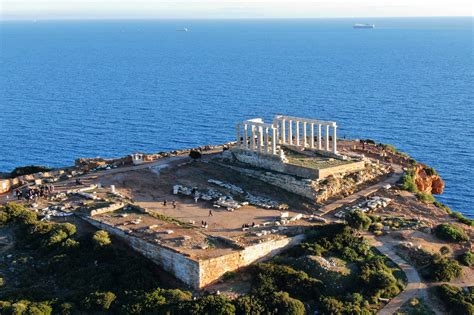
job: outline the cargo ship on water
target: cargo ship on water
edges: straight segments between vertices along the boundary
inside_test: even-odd
[[[357,23],[353,25],[353,28],[356,29],[373,29],[375,28],[375,24],[374,24]]]

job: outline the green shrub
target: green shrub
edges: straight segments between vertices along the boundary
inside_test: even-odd
[[[470,226],[474,226],[474,220],[467,218],[461,213],[459,212],[452,212],[450,215],[455,218],[459,220],[458,221],[466,225]]]
[[[474,255],[472,252],[468,251],[458,256],[458,259],[461,264],[471,267],[474,266]]]
[[[116,299],[116,295],[114,293],[110,292],[95,292],[90,294],[83,300],[83,305],[86,310],[97,311],[105,311],[109,310],[112,304]]]
[[[445,205],[442,203],[438,201],[434,201],[433,204],[437,207],[444,210],[447,214],[451,214],[452,212],[452,210],[446,205]]]
[[[262,300],[255,296],[251,295],[244,295],[246,296],[242,296],[235,300],[236,312],[236,314],[241,315],[252,314],[256,315],[265,314],[265,304]]]
[[[0,208],[0,225],[4,225],[8,223],[9,219],[9,215],[6,212],[1,210],[3,208]]]
[[[98,230],[100,231],[95,232],[92,239],[93,239],[94,244],[99,247],[107,246],[107,245],[111,244],[111,240],[107,231],[102,230]]]
[[[401,186],[403,190],[406,190],[414,193],[418,192],[418,189],[414,179],[415,175],[413,170],[408,170],[404,175],[402,178],[402,182]]]
[[[450,224],[446,223],[444,223],[437,226],[434,231],[437,237],[443,240],[454,242],[458,243],[467,241],[469,238],[465,231],[462,228],[455,225]]]
[[[440,249],[440,254],[442,255],[446,255],[450,253],[451,251],[451,249],[447,246],[442,246]]]
[[[451,314],[474,314],[474,289],[470,288],[466,291],[460,288],[444,284],[436,288],[436,292],[441,301],[443,302]]]
[[[356,229],[361,230],[367,230],[372,222],[372,221],[366,214],[361,211],[358,210],[351,213],[348,213],[345,218],[349,226]]]
[[[434,203],[436,200],[434,196],[432,194],[428,193],[420,192],[416,192],[416,195],[417,199],[425,203]]]
[[[458,262],[452,259],[446,258],[448,257],[443,257],[435,256],[434,260],[429,267],[428,272],[432,278],[436,281],[445,281],[447,282],[462,276],[462,269]]]
[[[191,314],[210,314],[231,315],[235,314],[236,310],[235,306],[232,303],[229,299],[223,296],[219,295],[207,295],[209,296],[202,297],[194,301],[189,304],[187,312]]]
[[[269,307],[271,311],[270,314],[287,315],[302,315],[306,314],[304,304],[300,301],[289,296],[288,292],[276,292],[272,294],[271,303]]]
[[[10,177],[13,178],[18,176],[22,176],[41,172],[47,172],[51,170],[52,169],[44,166],[29,165],[31,166],[18,167],[13,170],[10,174]]]

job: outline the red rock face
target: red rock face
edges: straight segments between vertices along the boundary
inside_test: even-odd
[[[438,174],[433,174],[432,169],[427,166],[422,164],[418,164],[415,169],[415,182],[419,191],[426,193],[435,194],[442,194],[444,190],[445,184],[444,182]]]

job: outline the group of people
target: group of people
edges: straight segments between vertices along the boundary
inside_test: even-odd
[[[251,228],[255,227],[256,223],[255,225],[255,222],[252,222],[252,224],[244,224],[242,225],[242,229],[247,228],[253,227]]]
[[[174,201],[173,199],[172,204],[173,209],[176,209],[177,204],[175,200]],[[164,200],[163,202],[163,206],[164,206],[166,207],[168,202],[166,201],[168,200]]]
[[[19,201],[23,199],[29,201],[35,201],[35,202],[40,198],[47,198],[53,194],[54,192],[54,185],[52,184],[46,184],[44,185],[40,185],[36,187],[28,187],[21,189],[19,188],[15,189],[15,195]]]
[[[208,227],[208,223],[205,221],[201,221],[201,227],[207,229]]]

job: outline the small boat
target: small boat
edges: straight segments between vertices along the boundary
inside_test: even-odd
[[[375,28],[375,24],[369,24],[357,23],[353,25],[353,28],[356,29],[373,29]]]
[[[188,32],[188,28],[184,28],[180,29],[175,30],[177,31],[184,32]]]

